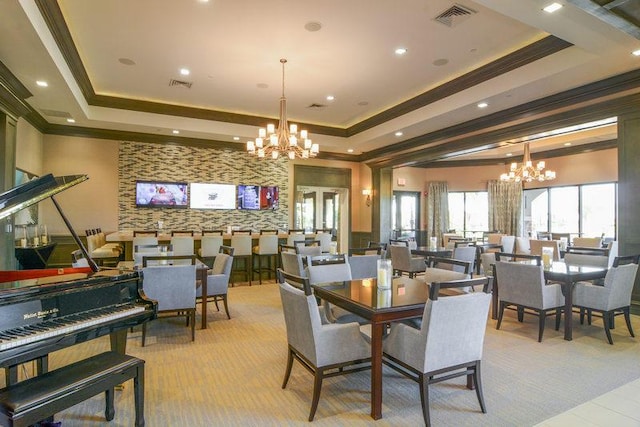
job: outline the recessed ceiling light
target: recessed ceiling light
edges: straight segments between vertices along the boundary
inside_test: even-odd
[[[121,64],[131,66],[135,65],[135,61],[132,60],[128,58],[119,58],[118,60]]]
[[[566,142],[568,143],[564,143],[564,146],[570,146],[573,144],[570,142]]]
[[[350,149],[347,150],[348,153],[353,153],[354,151],[354,150],[350,148]]]
[[[67,118],[66,121],[69,123],[75,123],[75,119],[71,118]]]
[[[477,104],[477,107],[480,108],[484,108],[488,107],[488,103],[484,102],[481,102]]]
[[[305,29],[310,32],[315,32],[321,30],[322,26],[323,25],[319,22],[312,21],[307,23],[304,26]]]
[[[172,133],[174,134],[178,134],[181,132],[178,130],[173,130]]]
[[[631,53],[635,56],[640,56],[640,49],[636,50]]]
[[[398,55],[403,55],[407,53],[407,49],[403,47],[400,47],[395,49],[395,54]]]
[[[37,83],[36,84],[41,87],[48,87],[48,83],[45,81],[39,80],[35,82]]]
[[[240,137],[236,136],[234,136],[233,139],[235,141],[239,141],[240,139]]]
[[[442,58],[434,60],[432,64],[435,66],[443,66],[447,64],[448,64],[449,60],[445,58]]]
[[[552,13],[562,8],[563,6],[562,4],[555,2],[554,2],[543,8],[543,12],[544,11],[548,13]]]
[[[336,98],[332,95],[328,95],[326,98],[327,101],[332,101]]]
[[[395,136],[398,137],[403,136],[403,132],[399,131],[397,131],[396,133],[395,131]]]
[[[508,153],[507,152],[506,157],[510,157],[514,155],[512,153]]]
[[[181,68],[180,70],[180,74],[186,76],[190,74],[190,70],[186,68]]]

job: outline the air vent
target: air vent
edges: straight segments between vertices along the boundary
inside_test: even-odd
[[[317,109],[326,108],[326,105],[315,103],[311,103],[307,108],[313,109]]]
[[[435,20],[449,27],[453,27],[463,21],[467,19],[472,15],[478,12],[466,7],[458,4],[454,4],[454,5],[437,16]]]
[[[192,82],[188,82],[174,79],[171,79],[169,83],[169,86],[175,86],[184,87],[188,89],[190,89],[192,85]]]
[[[40,109],[41,113],[47,116],[61,118],[71,118],[71,114],[67,112],[62,111],[45,109]]]

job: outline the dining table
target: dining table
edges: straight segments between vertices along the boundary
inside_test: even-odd
[[[316,296],[326,301],[371,321],[371,417],[376,420],[382,418],[382,354],[383,338],[386,326],[390,322],[413,318],[421,317],[428,297],[429,287],[424,281],[401,276],[393,279],[390,287],[379,288],[377,279],[366,279],[327,283],[323,283],[312,285]]]
[[[564,315],[564,340],[572,341],[572,332],[573,328],[572,315],[573,304],[572,301],[573,290],[575,283],[582,281],[589,281],[605,278],[608,269],[604,267],[570,265],[562,261],[555,261],[548,267],[543,267],[544,280],[549,281],[560,283],[565,300]],[[494,278],[492,297],[492,318],[497,319],[497,310],[499,298],[499,277]],[[513,261],[520,263],[532,264],[535,261]]]
[[[431,256],[432,257],[445,257],[447,258],[452,256],[452,250],[442,247],[419,246],[411,250],[412,255],[418,255],[427,257]]]

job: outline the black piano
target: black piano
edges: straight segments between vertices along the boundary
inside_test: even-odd
[[[127,329],[155,318],[157,314],[157,303],[145,296],[142,287],[142,278],[140,272],[99,268],[92,259],[55,199],[54,195],[88,179],[86,175],[58,176],[47,175],[16,187],[0,195],[0,220],[45,199],[51,199],[74,239],[88,260],[89,267],[82,268],[6,271],[0,271],[0,368],[5,368],[6,384],[14,384],[17,380],[17,368],[19,364],[33,360],[37,362],[38,373],[47,372],[47,357],[49,353],[102,336],[110,335],[112,350],[125,353]]]

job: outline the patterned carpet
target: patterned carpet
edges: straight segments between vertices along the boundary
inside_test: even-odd
[[[129,335],[128,353],[146,360],[145,414],[148,427],[165,426],[306,426],[312,389],[312,376],[296,363],[286,391],[280,388],[286,360],[286,336],[277,285],[270,283],[259,286],[237,286],[229,290],[231,320],[210,305],[207,330],[197,330],[194,343],[182,319],[163,319],[149,324],[146,348],[141,347],[139,330]],[[566,342],[549,319],[542,344],[537,342],[537,317],[527,316],[521,325],[515,319],[515,313],[508,312],[500,331],[495,331],[495,321],[488,320],[483,363],[483,382],[488,414],[481,414],[474,392],[466,389],[463,377],[431,387],[431,420],[435,426],[520,426],[533,425],[640,377],[640,340],[629,337],[623,321],[613,332],[614,346],[607,345],[600,318],[591,326],[581,326],[574,316],[574,341]],[[325,380],[318,409],[313,424],[317,426],[362,426],[375,424],[369,416],[370,372]],[[383,419],[375,422],[376,426],[414,426],[423,424],[417,385],[385,367],[383,410]],[[55,416],[64,427],[87,426],[133,426],[133,387],[129,381],[123,391],[116,392],[116,417],[110,424],[104,420],[104,396],[98,396]],[[108,349],[108,339],[103,338],[51,355],[51,369]],[[633,316],[635,330],[640,332],[640,317]]]

